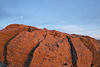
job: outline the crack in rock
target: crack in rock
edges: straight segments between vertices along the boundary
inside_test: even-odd
[[[77,67],[77,61],[78,57],[77,59],[77,53],[71,40],[70,37],[67,36],[67,38],[71,48],[70,51],[71,49],[71,54],[73,67]]]
[[[93,65],[95,64],[91,64],[91,67],[95,66]]]
[[[6,41],[5,45],[4,46],[4,54],[3,52],[4,59],[4,63],[8,65],[7,56],[7,47],[10,41],[16,37],[19,33],[17,33],[17,34],[13,36],[13,37]]]
[[[47,33],[46,33],[43,40],[38,43],[30,52],[28,55],[28,56],[24,64],[24,67],[29,67],[30,63],[32,60],[34,51],[35,51],[38,46],[39,48],[40,43],[46,38]]]
[[[27,31],[32,32],[30,25],[29,28]]]

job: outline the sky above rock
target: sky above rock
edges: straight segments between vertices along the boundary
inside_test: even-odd
[[[34,26],[40,28],[44,28],[44,27],[48,29],[54,30],[54,29],[59,31],[71,34],[74,34],[87,35],[91,36],[97,39],[100,39],[100,0],[0,0],[0,29],[2,29],[7,26],[7,25],[16,23],[21,24],[29,25]]]

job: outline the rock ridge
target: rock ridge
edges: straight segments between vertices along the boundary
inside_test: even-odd
[[[0,31],[0,59],[1,63],[5,63],[3,64],[8,66],[6,67],[100,67],[100,46],[97,40],[88,36],[87,36],[72,34],[63,33],[55,30],[49,30],[45,28],[43,29],[35,28],[37,27],[28,26],[21,24],[12,24],[1,30]]]

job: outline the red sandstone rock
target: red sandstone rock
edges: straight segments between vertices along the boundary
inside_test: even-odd
[[[70,35],[66,33],[64,33],[54,30],[47,30],[45,27],[43,30],[35,27],[23,25],[15,24],[13,24],[6,27],[6,28],[0,31],[0,61],[7,64],[8,62],[8,66],[6,67],[100,67],[100,55],[99,51],[100,47],[98,41],[88,36],[76,35],[77,34]]]
[[[6,61],[4,61],[4,57],[3,54],[4,56],[4,51],[7,51],[5,50],[7,49],[4,50],[4,46],[6,48],[7,44],[9,43],[12,38],[13,40],[13,37],[22,31],[27,31],[29,27],[28,27],[24,25],[13,24],[6,27],[6,28],[0,31],[0,61],[3,62],[3,60],[6,64]]]
[[[93,60],[92,56],[92,52],[81,42],[79,38],[73,37],[70,36],[70,38],[75,49],[77,54],[77,67],[87,67],[91,66],[92,60]]]
[[[72,62],[70,50],[70,46],[67,39],[66,38],[62,38],[57,36],[54,37],[53,35],[47,34],[45,39],[41,42],[39,47],[37,48],[33,54],[33,57],[31,62],[30,67],[34,67],[32,66],[37,67],[41,67],[39,66],[44,67],[67,67],[65,66],[70,67],[72,66]]]
[[[24,64],[26,60],[27,63],[27,59],[28,55],[32,49],[32,48],[36,47],[36,46],[38,43],[39,42],[42,40],[43,40],[44,36],[42,35],[45,35],[45,32],[41,31],[36,31],[30,32],[24,31],[26,32],[22,32],[18,35],[12,40],[11,41],[8,45],[7,48],[8,54],[7,55],[7,59],[9,64],[8,67],[14,67],[15,66],[22,67],[26,64]],[[37,36],[38,33],[40,33],[42,34]]]
[[[99,53],[100,48],[99,44],[96,39],[92,38],[88,36],[84,36],[74,35],[75,37],[79,38],[82,42],[92,53],[92,57],[93,57],[92,61],[91,66],[98,67],[100,66],[100,62],[99,64],[100,60],[100,51]]]
[[[95,40],[95,38],[93,42],[92,39],[89,37],[85,38],[87,37],[82,37],[80,38],[83,43],[92,53],[93,58],[92,63],[94,67],[99,67],[100,65],[100,54],[97,50],[95,46],[96,46]],[[99,48],[98,44],[97,42],[97,45]]]

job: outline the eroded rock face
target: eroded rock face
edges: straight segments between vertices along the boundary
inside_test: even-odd
[[[45,39],[41,42],[38,48],[37,48],[33,54],[33,56],[30,66],[31,67],[35,66],[36,67],[41,67],[39,66],[44,67],[65,67],[66,66],[71,67],[72,66],[72,62],[70,50],[70,46],[67,39],[62,37],[62,38],[58,36],[53,37],[55,36],[48,34],[47,34]]]
[[[98,42],[95,39],[88,36],[84,36],[72,34],[72,35],[65,33],[60,32],[55,30],[47,30],[46,28],[42,29],[37,29],[39,28],[23,25],[17,24],[13,24],[6,27],[6,28],[0,31],[0,61],[3,63],[7,64],[7,67],[100,67],[100,55],[99,51],[100,47]]]
[[[12,24],[14,25],[10,25],[8,26],[4,29],[0,31],[0,60],[3,64],[3,62],[6,63],[7,63],[6,57],[7,53],[7,45],[9,44],[10,40],[11,40],[21,32],[23,31],[27,31],[29,28],[29,27],[24,25]]]

